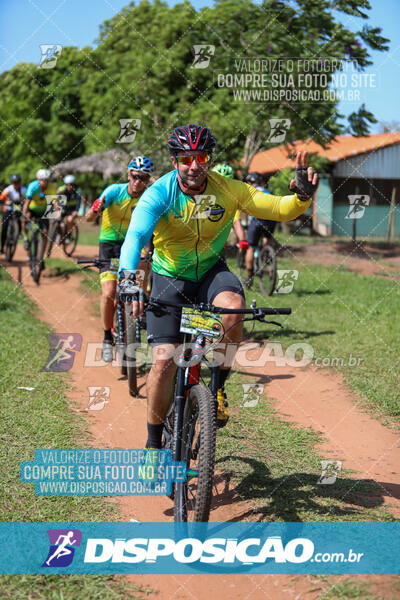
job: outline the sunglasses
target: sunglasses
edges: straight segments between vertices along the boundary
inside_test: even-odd
[[[209,162],[211,158],[211,154],[203,154],[196,156],[186,155],[180,156],[176,156],[176,160],[181,164],[185,165],[186,166],[191,166],[194,160],[196,160],[197,164],[201,165],[205,164]]]
[[[138,175],[131,172],[130,173],[130,177],[134,180],[138,180],[144,183],[145,183],[149,180],[149,176],[148,175],[144,176]]]

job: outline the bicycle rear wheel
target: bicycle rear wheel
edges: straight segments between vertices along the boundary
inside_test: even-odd
[[[11,262],[16,250],[18,240],[19,230],[17,220],[12,216],[8,224],[6,239],[5,244],[5,256],[7,261]]]
[[[47,257],[49,258],[51,254],[54,244],[59,244],[60,240],[60,225],[58,220],[51,220],[50,223],[48,237],[48,242]]]
[[[77,245],[79,234],[78,226],[74,223],[70,234],[68,235],[64,233],[63,244],[63,249],[65,254],[70,257],[74,252]],[[64,223],[64,232],[65,232],[68,224]]]
[[[187,469],[193,472],[192,477],[188,476],[187,481],[175,484],[174,510],[175,521],[180,522],[185,521],[208,522],[211,504],[214,472],[216,437],[216,415],[215,400],[209,388],[203,385],[196,385],[191,388],[185,405],[183,421],[182,440],[182,449],[181,460],[186,461]]]
[[[258,257],[257,269],[256,274],[258,278],[261,292],[266,295],[271,296],[274,290],[276,282],[277,270],[276,254],[274,249],[269,245],[265,245],[261,250]]]

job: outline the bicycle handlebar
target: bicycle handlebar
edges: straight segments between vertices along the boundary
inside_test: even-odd
[[[148,302],[147,310],[151,310],[152,305],[162,307],[162,306],[174,308],[189,308],[206,312],[210,312],[222,314],[242,314],[265,315],[287,315],[291,314],[292,310],[291,308],[260,308],[256,307],[243,309],[231,309],[204,303],[197,304],[174,304],[145,296],[145,301]]]

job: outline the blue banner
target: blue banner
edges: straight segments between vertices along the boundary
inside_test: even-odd
[[[172,461],[172,450],[164,449],[40,449],[35,451],[35,460],[22,462],[20,468],[21,482],[34,483],[36,495],[53,496],[97,496],[168,495],[172,493],[172,483],[186,481],[187,476],[197,476],[197,472],[187,471],[185,461]]]
[[[385,523],[246,523],[0,523],[0,574],[190,574],[400,574],[398,553],[400,546],[400,524]]]

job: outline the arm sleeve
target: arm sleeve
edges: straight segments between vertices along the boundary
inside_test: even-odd
[[[233,221],[234,223],[239,220],[240,220],[241,216],[240,218],[240,210],[236,210],[234,217],[234,221]]]
[[[35,181],[34,181],[29,184],[27,189],[26,192],[25,197],[29,199],[32,199],[35,191]]]
[[[115,189],[114,184],[109,185],[105,190],[104,189],[100,196],[100,199],[105,199],[105,201],[103,209],[104,210],[113,202]]]
[[[166,211],[168,207],[168,195],[165,189],[160,187],[152,186],[142,196],[132,214],[129,227],[123,244],[121,249],[119,267],[119,272],[123,269],[135,271],[140,261],[142,248],[149,243],[155,228],[160,218]]]
[[[302,201],[298,198],[296,194],[284,196],[276,196],[262,192],[247,184],[239,181],[241,194],[238,194],[238,208],[248,214],[257,218],[278,221],[289,221],[295,219],[307,209],[310,205],[312,200]]]

